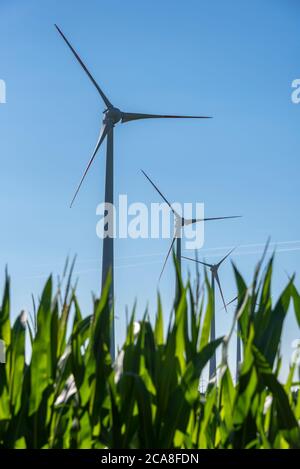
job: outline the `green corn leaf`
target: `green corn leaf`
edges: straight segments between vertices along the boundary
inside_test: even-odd
[[[31,383],[29,401],[29,415],[33,415],[37,411],[42,399],[43,393],[52,382],[51,338],[51,321],[52,317],[51,310],[52,281],[51,276],[47,282],[43,292],[37,315],[37,331],[32,348],[32,355],[30,369]]]
[[[213,303],[214,301],[213,296],[213,292],[206,275],[205,274],[206,279],[205,280],[208,293],[208,300],[205,314],[203,323],[201,336],[200,339],[200,350],[208,344],[210,335],[211,324],[213,313]]]
[[[291,285],[291,293],[293,301],[294,306],[294,310],[297,322],[299,327],[300,327],[300,295],[297,290],[293,282]]]
[[[255,325],[256,333],[255,344],[266,358],[271,366],[273,366],[281,338],[284,320],[288,311],[291,295],[291,281],[289,283],[282,293],[274,309],[262,313],[258,313],[255,319]]]
[[[288,397],[283,386],[279,382],[273,373],[268,362],[259,350],[253,345],[253,351],[255,363],[256,368],[259,375],[261,375],[262,379],[264,383],[269,389],[272,393],[273,398],[276,405],[277,411],[278,422],[280,429],[285,430],[290,430],[295,428],[299,428],[298,423],[290,406]],[[300,437],[300,429],[299,431],[299,439]],[[299,441],[300,444],[300,438]]]
[[[163,315],[161,301],[160,295],[158,293],[157,300],[157,314],[155,324],[155,329],[154,334],[157,346],[158,345],[162,345],[164,340],[163,320]]]
[[[10,345],[11,339],[10,313],[10,280],[6,271],[5,280],[5,284],[3,297],[2,301],[2,305],[0,307],[0,339],[4,341],[6,350],[6,353],[8,353]]]
[[[26,320],[25,314],[23,311],[17,318],[13,327],[12,334],[11,370],[10,379],[10,400],[14,410],[15,415],[19,412],[21,403],[21,395],[23,379],[24,375],[25,357],[25,342]]]

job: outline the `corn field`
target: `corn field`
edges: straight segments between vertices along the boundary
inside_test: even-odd
[[[95,298],[93,313],[87,316],[81,311],[72,282],[72,266],[55,289],[51,277],[47,281],[36,309],[29,321],[23,311],[11,325],[10,282],[6,273],[3,299],[0,311],[0,338],[6,343],[6,363],[0,364],[0,448],[181,448],[187,449],[206,448],[300,448],[300,422],[299,364],[292,362],[284,385],[278,379],[281,364],[280,345],[284,321],[287,314],[294,314],[300,326],[300,296],[292,276],[274,305],[271,296],[273,257],[264,266],[262,258],[255,269],[251,284],[247,285],[234,264],[233,269],[237,291],[237,304],[231,328],[227,335],[210,343],[210,326],[212,315],[212,291],[206,272],[201,287],[194,288],[189,281],[184,285],[177,271],[179,290],[168,325],[164,323],[164,314],[159,296],[155,321],[152,325],[147,312],[137,325],[135,310],[128,321],[126,337],[114,364],[110,355],[111,311],[108,303],[109,277],[100,298]],[[237,329],[239,332],[243,351],[237,383],[228,365],[228,347]],[[199,383],[205,367],[218,347],[221,352],[217,379],[210,382],[204,392],[199,392]]]

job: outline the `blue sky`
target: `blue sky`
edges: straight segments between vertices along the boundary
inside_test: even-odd
[[[31,308],[31,293],[38,295],[48,273],[60,274],[67,255],[77,254],[78,292],[85,314],[90,313],[92,291],[98,292],[100,283],[101,243],[96,236],[96,205],[104,199],[104,149],[101,150],[72,210],[69,203],[77,183],[96,141],[104,107],[95,90],[55,30],[53,23],[60,25],[112,102],[122,109],[134,112],[202,114],[214,116],[209,121],[159,121],[139,122],[117,127],[115,135],[115,193],[127,194],[129,202],[158,202],[159,198],[139,172],[140,167],[148,172],[172,201],[204,202],[206,216],[242,214],[243,219],[206,224],[204,249],[199,255],[213,261],[226,253],[228,247],[242,245],[232,257],[249,282],[263,244],[269,235],[278,246],[275,265],[274,298],[287,280],[285,271],[299,272],[300,251],[299,186],[299,127],[300,105],[291,103],[292,81],[300,76],[299,2],[295,0],[205,1],[95,1],[1,0],[0,59],[0,78],[5,80],[7,88],[7,103],[0,106],[1,199],[0,266],[3,272],[7,262],[12,278],[14,315],[22,308]],[[115,286],[117,306],[117,339],[123,337],[125,304],[131,308],[137,296],[139,316],[148,304],[153,315],[160,270],[169,245],[169,240],[126,240],[115,241],[116,267]],[[160,285],[167,316],[174,287],[172,266],[169,262]],[[231,299],[235,293],[231,267],[228,263],[219,271],[226,299]],[[292,317],[286,323],[283,350],[287,358],[291,352],[290,342],[300,334]],[[220,311],[217,318],[217,335],[228,330],[232,317]],[[287,241],[299,243],[280,244]]]

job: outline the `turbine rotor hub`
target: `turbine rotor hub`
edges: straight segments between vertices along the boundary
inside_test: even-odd
[[[113,124],[114,124],[118,123],[121,119],[122,117],[122,113],[120,110],[120,109],[114,107],[109,109],[105,112],[104,122],[109,122]]]

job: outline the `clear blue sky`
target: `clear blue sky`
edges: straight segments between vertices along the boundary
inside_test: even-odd
[[[136,112],[206,114],[215,117],[207,121],[146,121],[120,126],[116,129],[115,160],[115,193],[128,194],[129,201],[156,202],[159,198],[138,171],[141,167],[148,171],[171,200],[204,202],[206,216],[242,214],[242,219],[206,225],[203,255],[212,260],[226,253],[226,249],[207,251],[212,248],[239,245],[260,245],[239,248],[233,258],[249,282],[262,245],[270,234],[279,247],[275,265],[274,298],[287,280],[285,272],[299,271],[300,243],[280,244],[284,241],[300,241],[299,194],[299,128],[300,106],[291,103],[291,82],[300,76],[299,0],[210,1],[206,0],[96,1],[0,0],[0,76],[7,84],[7,103],[0,106],[1,199],[0,266],[3,272],[7,262],[12,277],[13,311],[15,315],[23,308],[31,309],[31,293],[38,295],[48,273],[60,274],[67,254],[78,254],[79,296],[86,314],[90,313],[92,291],[98,292],[100,283],[101,244],[95,233],[97,219],[95,211],[104,194],[104,149],[100,152],[72,211],[68,207],[75,187],[96,141],[104,107],[94,88],[54,29],[55,22],[63,29],[113,103],[125,110]],[[169,240],[118,240],[115,246],[116,266],[117,339],[123,337],[125,304],[131,307],[137,296],[139,317],[148,303],[153,316],[159,272],[169,245]],[[172,267],[170,262],[160,285],[167,317],[174,286]],[[231,299],[235,293],[232,272],[229,262],[220,272],[226,299]],[[290,342],[300,335],[295,322],[290,317],[286,324],[283,350],[287,357],[291,353]],[[229,327],[231,316],[218,311],[217,334],[224,333]]]

